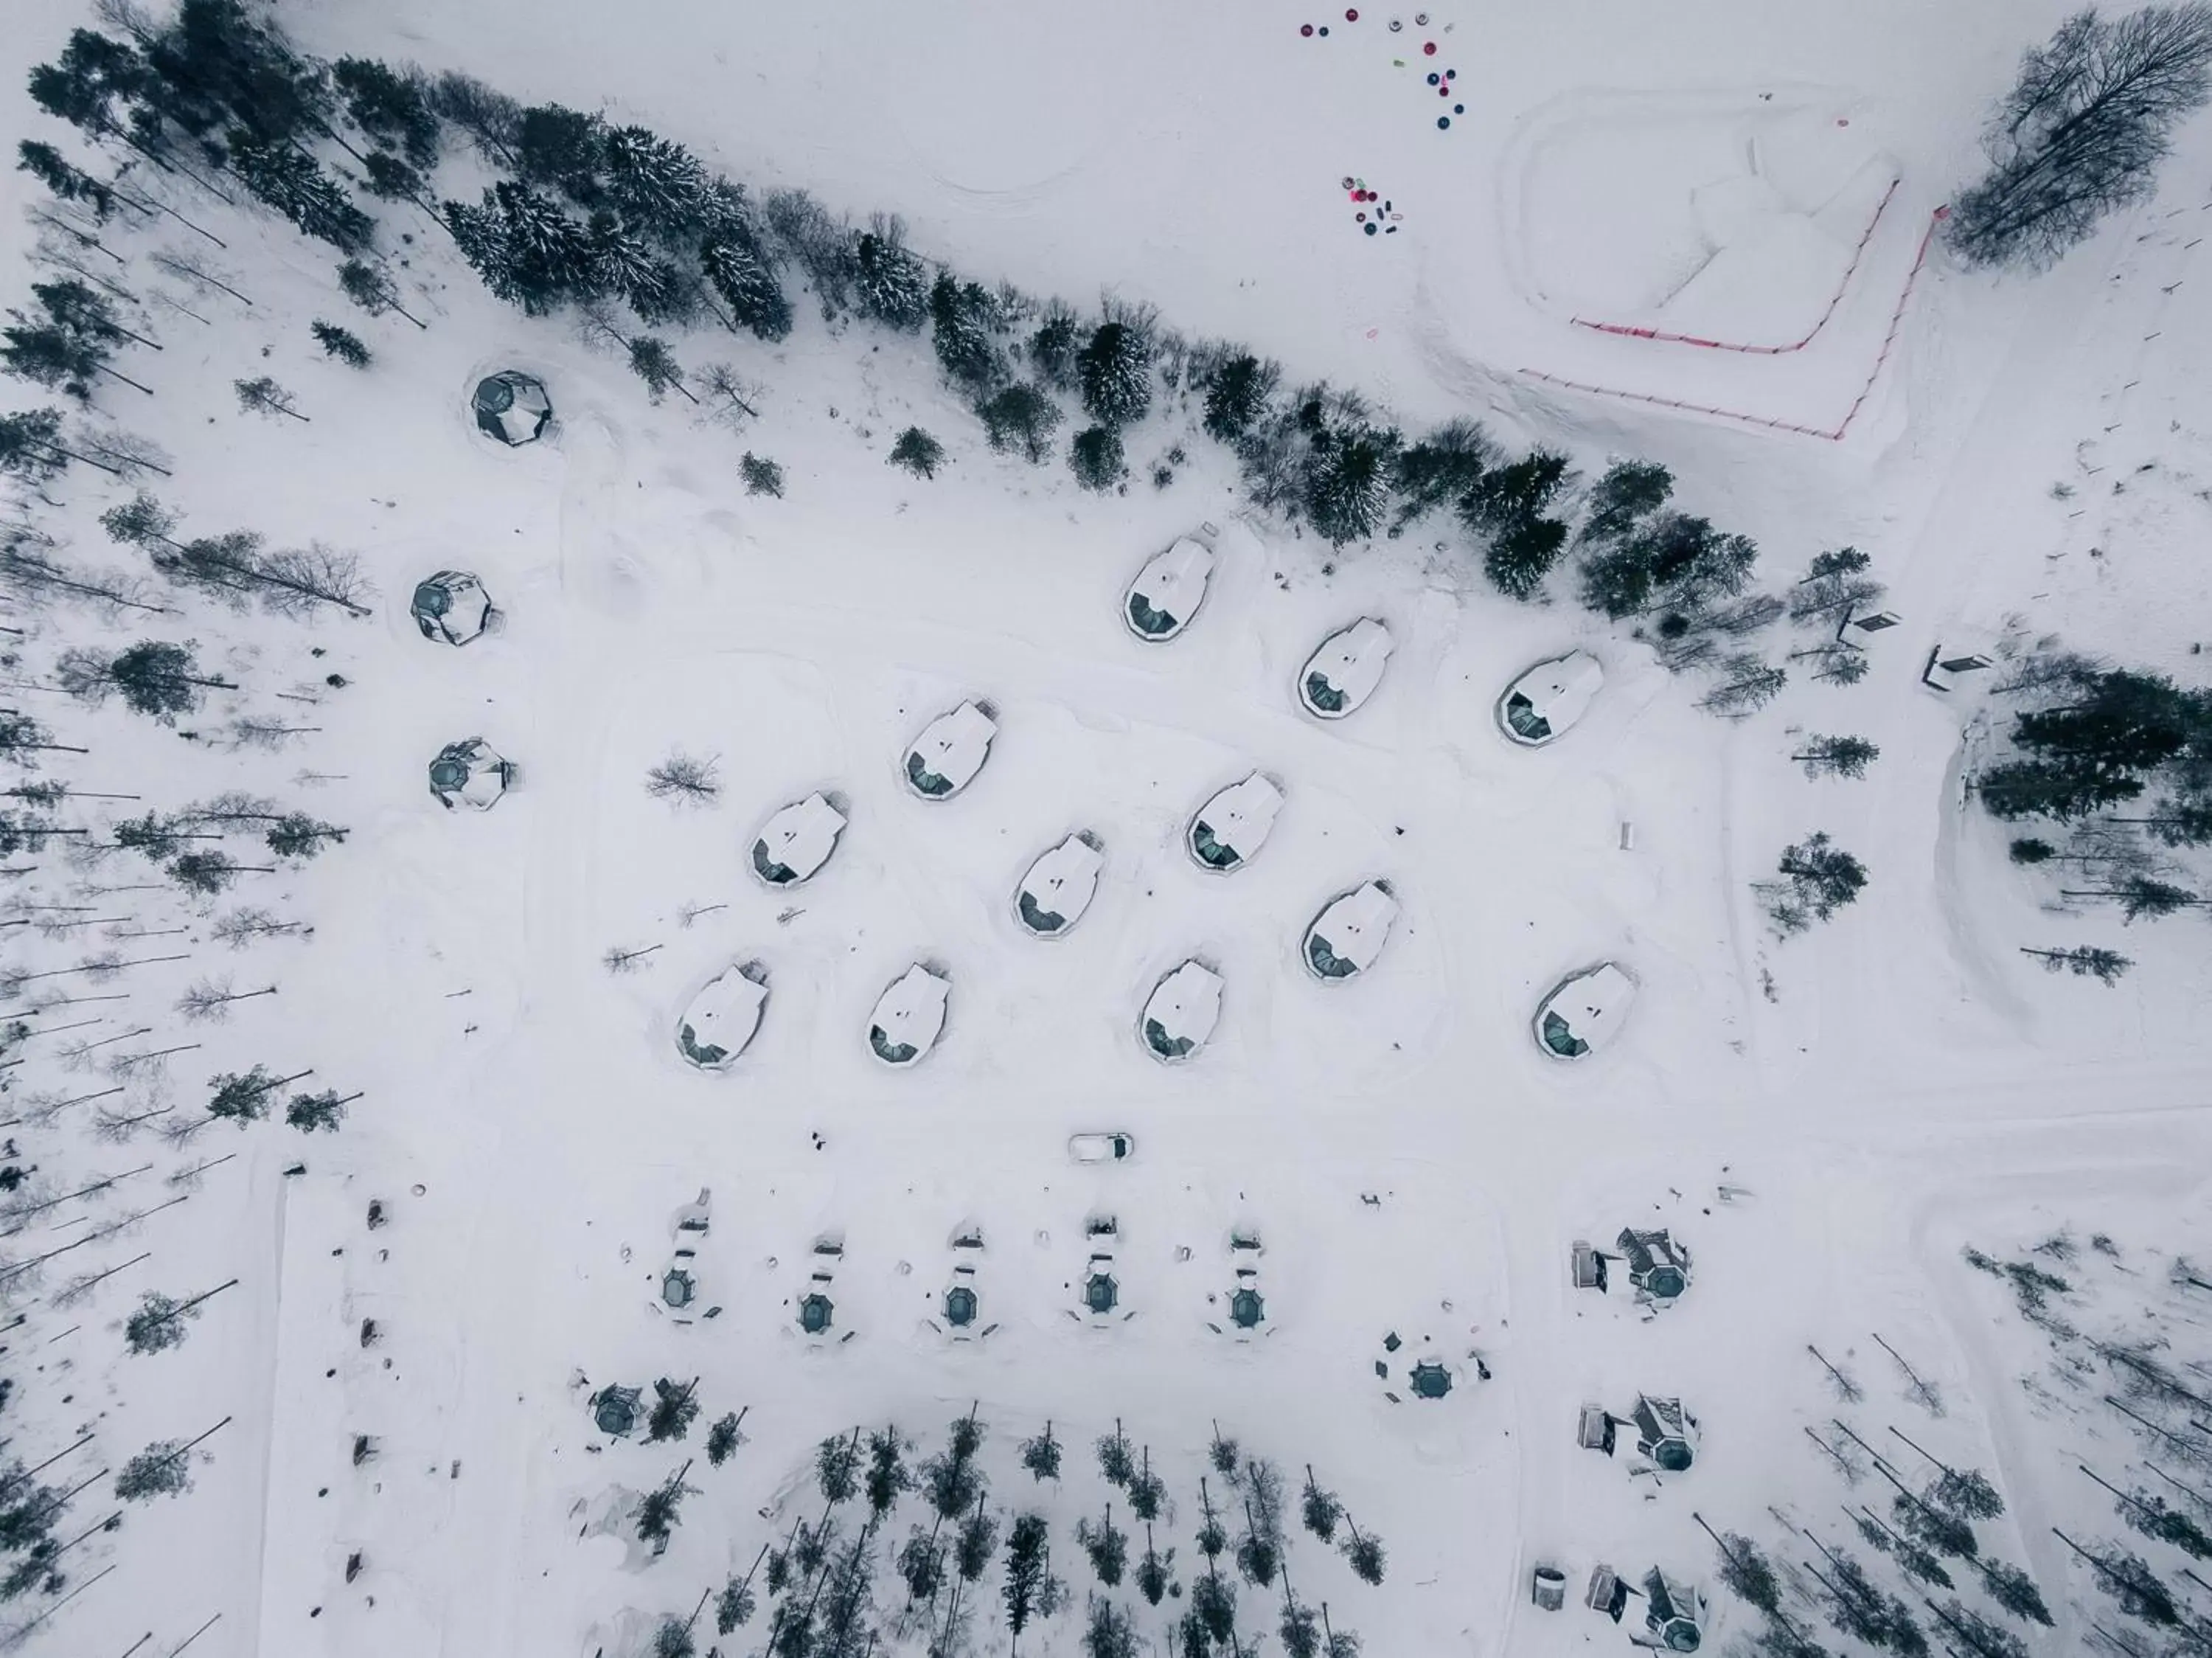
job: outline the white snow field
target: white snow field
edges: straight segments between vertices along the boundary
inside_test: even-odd
[[[1310,1538],[1289,1551],[1300,1595],[1382,1654],[1477,1658],[1620,1649],[1618,1631],[1579,1604],[1593,1565],[1653,1567],[1713,1594],[1712,1651],[1753,1627],[1692,1519],[1770,1537],[1771,1503],[1821,1525],[1851,1495],[1806,1440],[1837,1410],[1807,1344],[1867,1387],[1860,1423],[1986,1469],[2010,1503],[1990,1551],[2029,1568],[2055,1630],[2022,1630],[2035,1655],[2074,1654],[2105,1603],[2051,1525],[2118,1528],[2069,1472],[2090,1430],[2021,1388],[2042,1341],[1959,1263],[2095,1228],[2148,1256],[2212,1251],[2212,997],[2201,917],[2121,931],[2108,913],[2044,907],[2003,828],[1963,802],[1960,778],[1988,720],[1984,687],[1940,696],[1919,682],[1936,648],[2065,643],[2201,682],[2212,293],[2195,239],[2212,129],[2184,129],[2158,196],[2039,280],[1969,275],[1936,252],[1898,303],[1933,211],[1970,166],[1984,101],[2067,9],[2055,2],[1656,7],[1560,0],[1391,8],[852,0],[840,7],[297,0],[285,25],[314,52],[412,58],[679,138],[750,186],[805,184],[838,210],[898,212],[962,272],[1088,300],[1103,284],[1192,333],[1238,339],[1396,411],[1607,456],[1664,461],[1680,503],[1760,542],[1768,587],[1852,544],[1903,617],[1855,689],[1800,683],[1740,724],[1692,706],[1698,686],[1567,602],[1511,604],[1419,532],[1336,554],[1249,514],[1218,448],[1158,417],[1133,434],[1126,495],[1085,494],[1064,467],[994,456],[921,339],[799,325],[776,345],[672,337],[685,364],[726,357],[763,389],[741,436],[701,424],[618,363],[491,299],[420,218],[405,295],[428,327],[345,308],[325,253],[265,217],[210,208],[253,300],[165,326],[121,415],[176,458],[161,492],[195,528],[359,552],[380,590],[373,619],[238,625],[211,613],[165,619],[258,683],[320,699],[312,743],[245,756],[235,786],[303,795],[353,833],[250,898],[312,922],[238,960],[283,992],[195,1035],[173,1097],[197,1110],[204,1076],[258,1063],[362,1092],[343,1133],[217,1126],[198,1156],[237,1155],[100,1261],[156,1251],[162,1289],[241,1279],[177,1352],[107,1361],[140,1285],[26,1310],[22,1450],[96,1432],[99,1465],[228,1416],[189,1499],[132,1509],[76,1551],[79,1579],[114,1569],[29,1636],[23,1650],[165,1658],[391,1658],[392,1654],[638,1658],[653,1624],[814,1513],[816,1442],[895,1421],[928,1448],[971,1406],[987,1423],[993,1506],[1039,1508],[1079,1606],[1023,1637],[1024,1653],[1074,1653],[1089,1570],[1067,1537],[1107,1492],[1089,1446],[1119,1420],[1166,1475],[1188,1582],[1198,1481],[1214,1423],[1291,1478],[1308,1464],[1389,1547],[1378,1588]],[[1822,827],[1871,872],[1866,896],[1829,925],[1778,944],[1750,891],[1781,847]],[[1639,1478],[1574,1443],[1583,1404],[1680,1396],[1704,1429],[1681,1477]],[[1574,1240],[1663,1224],[1694,1252],[1695,1281],[1648,1322],[1624,1289],[1571,1289]],[[1617,960],[1638,984],[1634,1011],[1601,1051],[1561,1064],[1531,1039],[1538,1000],[1570,973]],[[1498,729],[1501,691],[1531,664],[1587,650],[1604,669],[1572,733],[1540,750]],[[1293,683],[1316,643],[1358,616],[1387,625],[1389,671],[1354,717],[1317,721]],[[676,1023],[732,963],[758,960],[773,989],[756,1035],[726,1070],[685,1064]],[[1264,852],[1227,880],[1186,851],[1190,814],[1255,771],[1285,794]],[[1213,526],[1205,606],[1176,639],[1147,643],[1121,614],[1142,564]],[[1385,879],[1399,909],[1373,965],[1322,984],[1299,960],[1303,936],[1334,896]],[[1086,828],[1106,850],[1082,923],[1049,943],[1010,902],[1041,850]],[[598,1387],[697,1377],[702,1422],[684,1445],[607,1444],[586,1399]],[[1138,1021],[1154,985],[1180,962],[1218,970],[1225,987],[1212,1038],[1185,1063],[1146,1051]],[[921,961],[954,987],[927,1062],[893,1070],[868,1053],[874,999]],[[653,1558],[623,1515],[736,1409],[750,1441],[690,1498],[668,1552]],[[820,872],[772,890],[748,866],[772,812],[834,791],[848,820]],[[901,771],[930,720],[987,699],[989,760],[939,802]],[[441,811],[424,768],[446,743],[479,735],[520,768],[496,809]],[[76,716],[98,776],[181,771],[178,737],[115,709]],[[406,603],[436,571],[474,573],[503,624],[457,649],[421,637]],[[477,432],[471,389],[520,368],[546,386],[556,418],[541,440],[501,448]],[[1832,428],[1895,328],[1860,413],[1838,442],[1548,388],[1525,373]],[[40,135],[20,70],[89,20],[41,0],[0,41],[7,131]],[[697,1246],[701,1305],[689,1324],[656,1310],[677,1212],[710,1188],[713,1224]],[[1808,731],[1859,732],[1882,747],[1867,780],[1808,782],[1788,758]],[[944,1330],[951,1238],[980,1228],[987,1338]],[[647,769],[673,751],[715,758],[722,791],[703,809],[649,799]],[[2115,989],[2040,971],[2023,945],[2124,947],[2138,965]],[[1234,1230],[1258,1235],[1266,1321],[1249,1339],[1227,1324]],[[1120,1303],[1111,1321],[1082,1315],[1093,1219],[1110,1216]],[[63,519],[85,557],[117,564],[96,515],[119,497],[72,476]],[[311,424],[235,411],[229,382],[267,372],[297,391]],[[884,464],[890,439],[917,422],[946,439],[950,464],[928,483]],[[1049,1419],[1069,1448],[1059,1486],[1033,1485],[1012,1450]],[[315,355],[308,319],[358,326],[377,357],[366,375]],[[148,1011],[226,961],[197,936],[197,956],[132,982]],[[1376,181],[1403,215],[1395,235],[1358,229],[1340,180]],[[836,1320],[802,1334],[796,1308],[834,1235]],[[1802,349],[1756,355],[1623,336],[1574,319]],[[1126,1162],[1071,1162],[1071,1136],[1127,1132]],[[747,497],[739,453],[775,457],[784,499]],[[1931,1420],[1876,1333],[1942,1387]],[[1455,1385],[1411,1397],[1407,1365],[1429,1356]],[[1530,1603],[1540,1564],[1566,1573],[1558,1612]],[[1162,491],[1149,464],[1174,442],[1191,463]]]

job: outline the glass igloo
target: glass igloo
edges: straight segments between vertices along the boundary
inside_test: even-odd
[[[459,802],[482,811],[496,804],[513,779],[516,768],[495,752],[481,738],[471,738],[447,745],[429,764],[428,773],[430,793],[448,810]]]
[[[490,624],[495,609],[479,579],[471,572],[441,570],[417,584],[413,593],[410,610],[424,638],[456,646],[465,644],[481,635]]]
[[[518,369],[501,370],[477,382],[471,402],[477,425],[484,434],[512,448],[538,440],[552,418],[552,406],[542,381]]]

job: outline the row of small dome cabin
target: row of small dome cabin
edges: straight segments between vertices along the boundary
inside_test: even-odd
[[[763,1024],[770,991],[769,969],[757,960],[736,964],[712,979],[692,998],[677,1021],[676,1045],[684,1061],[702,1070],[730,1070],[752,1042]],[[1540,1051],[1555,1060],[1579,1059],[1599,1048],[1617,1031],[1634,996],[1634,983],[1618,965],[1607,962],[1571,976],[1541,1000],[1532,1021],[1532,1033]],[[1137,1018],[1134,1032],[1146,1051],[1162,1064],[1178,1064],[1193,1058],[1210,1040],[1219,1023],[1224,979],[1212,966],[1195,957],[1182,961],[1157,981]],[[952,979],[949,969],[919,960],[884,987],[871,1011],[866,1027],[866,1047],[877,1060],[895,1070],[916,1065],[935,1048],[947,1027]],[[1370,882],[1331,902],[1308,929],[1304,953],[1310,963],[1338,959],[1323,928],[1358,927],[1380,904],[1394,913],[1395,906],[1378,883]],[[1329,973],[1315,967],[1316,976],[1328,981]]]

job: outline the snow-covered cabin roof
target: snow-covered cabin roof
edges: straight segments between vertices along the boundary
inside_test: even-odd
[[[1016,893],[1016,914],[1024,929],[1041,936],[1055,937],[1066,932],[1079,920],[1095,895],[1103,857],[1095,840],[1079,832],[1037,857],[1022,880]]]
[[[1605,1045],[1624,1021],[1635,997],[1635,983],[1616,964],[1607,962],[1567,979],[1540,1003],[1535,1023],[1536,1039],[1547,1053],[1560,1058],[1576,1058]]]
[[[885,989],[872,1013],[868,1035],[871,1050],[887,1064],[900,1066],[914,1064],[927,1054],[940,1034],[945,1020],[950,983],[924,966],[917,963]]]
[[[1383,882],[1370,881],[1331,901],[1310,923],[1304,940],[1303,954],[1309,970],[1325,980],[1343,979],[1365,971],[1379,955],[1400,907]]]
[[[1689,1251],[1674,1240],[1666,1228],[1643,1231],[1625,1228],[1616,1240],[1629,1268],[1632,1283],[1657,1301],[1672,1301],[1687,1289],[1690,1265]]]
[[[1186,536],[1148,562],[1132,583],[1125,598],[1124,619],[1133,632],[1147,642],[1164,642],[1181,634],[1205,600],[1214,555],[1200,543]]]
[[[708,982],[695,997],[677,1021],[676,1041],[683,1058],[702,1070],[721,1070],[734,1062],[752,1039],[759,1027],[769,993],[766,971],[755,964],[734,965]]]
[[[1698,1436],[1697,1424],[1677,1398],[1658,1398],[1639,1394],[1631,1416],[1638,1433],[1638,1451],[1667,1472],[1686,1471],[1694,1459]]]
[[[1203,964],[1193,959],[1184,962],[1158,981],[1143,1010],[1141,1031],[1148,1050],[1163,1061],[1181,1060],[1195,1052],[1211,1037],[1219,1015],[1223,979]]]
[[[1285,798],[1272,779],[1256,772],[1217,793],[1194,814],[1187,836],[1187,845],[1193,857],[1206,869],[1224,873],[1235,869],[1255,856],[1267,839]]]
[[[1562,734],[1579,720],[1602,686],[1603,668],[1594,656],[1578,649],[1561,657],[1538,663],[1515,680],[1503,695],[1497,709],[1501,727],[1511,740],[1527,746],[1539,746]]]
[[[552,407],[542,381],[520,370],[502,370],[478,381],[472,397],[472,408],[480,430],[509,446],[526,444],[539,437],[551,418]]]
[[[909,747],[903,767],[910,789],[926,799],[942,800],[963,789],[983,766],[997,728],[991,716],[976,703],[968,700],[928,724]]]
[[[1387,627],[1376,619],[1364,618],[1325,639],[1301,670],[1297,690],[1301,704],[1319,718],[1341,718],[1360,707],[1377,686],[1394,644]]]
[[[494,607],[477,576],[464,571],[440,570],[417,584],[411,597],[410,612],[424,638],[454,645],[465,644],[482,634],[489,625]]]
[[[771,886],[796,886],[810,879],[830,857],[847,820],[823,793],[816,792],[777,811],[763,825],[753,844],[750,859],[757,876]]]
[[[480,810],[489,809],[501,797],[512,775],[512,767],[481,738],[471,738],[447,745],[430,763],[428,770],[429,788],[434,798],[449,809],[459,801]]]

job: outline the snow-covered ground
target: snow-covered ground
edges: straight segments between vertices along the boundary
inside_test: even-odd
[[[208,1073],[264,1062],[363,1092],[335,1140],[209,1136],[198,1156],[238,1151],[187,1206],[143,1223],[165,1289],[240,1277],[181,1352],[123,1360],[113,1332],[138,1287],[27,1332],[72,1381],[37,1391],[38,1444],[187,1436],[232,1412],[185,1503],[135,1511],[112,1542],[113,1576],[33,1635],[30,1651],[167,1653],[215,1612],[195,1658],[433,1652],[631,1656],[644,1618],[686,1612],[811,1499],[802,1472],[817,1440],[879,1423],[933,1436],[973,1403],[989,1426],[996,1501],[1026,1502],[1010,1443],[1051,1419],[1071,1444],[1056,1526],[1091,1510],[1103,1490],[1085,1448],[1119,1418],[1168,1472],[1185,1566],[1212,1423],[1294,1472],[1307,1462],[1390,1547],[1384,1587],[1370,1588],[1310,1540],[1290,1564],[1376,1652],[1559,1653],[1620,1640],[1574,1597],[1596,1561],[1709,1576],[1711,1548],[1688,1519],[1753,1530],[1768,1504],[1833,1505],[1802,1431],[1832,1410],[1808,1342],[1868,1386],[1863,1429],[1918,1435],[1875,1332],[1941,1381],[1942,1449],[1990,1469],[2014,1503],[1996,1551],[2025,1563],[2061,1612],[2037,1651],[2078,1650],[2084,1627],[2047,1538],[2085,1500],[2014,1383],[2033,1360],[1955,1252],[2072,1223],[2136,1248],[2212,1249],[2204,1237],[2212,990],[2200,923],[2042,913],[2003,833],[1961,806],[1962,754],[1984,693],[1947,699],[1918,676],[1929,651],[2065,640],[2187,674],[2212,594],[2194,547],[2209,288],[2191,282],[2207,131],[2184,132],[2165,191],[2034,282],[1966,275],[1939,253],[1850,436],[1833,443],[1540,387],[1520,371],[1832,425],[1866,383],[1931,213],[1970,164],[1985,97],[2064,9],[1900,1],[1823,9],[1575,3],[1437,9],[1428,28],[1273,4],[1200,9],[1141,0],[1109,18],[993,3],[570,9],[331,0],[287,8],[301,46],[470,70],[527,100],[556,99],[635,119],[756,183],[904,214],[918,247],[1040,293],[1103,286],[1280,358],[1293,379],[1328,375],[1418,422],[1470,413],[1595,472],[1611,454],[1667,462],[1682,501],[1759,541],[1773,585],[1853,543],[1872,554],[1903,625],[1857,688],[1803,685],[1739,726],[1692,706],[1646,649],[1565,604],[1522,607],[1420,539],[1328,550],[1248,515],[1219,449],[1158,417],[1132,436],[1130,493],[990,454],[925,344],[808,315],[783,346],[678,336],[687,365],[720,355],[760,384],[762,412],[741,437],[652,405],[622,364],[487,297],[426,221],[406,293],[431,326],[362,322],[378,361],[365,376],[322,361],[306,323],[355,320],[328,263],[278,225],[226,212],[225,267],[255,300],[132,357],[158,395],[109,402],[178,458],[166,496],[195,531],[249,525],[358,551],[380,592],[371,621],[256,626],[240,676],[263,693],[343,673],[290,756],[244,756],[237,784],[304,795],[353,833],[254,897],[313,920],[313,941],[246,958],[282,980],[176,1064],[178,1100],[196,1110]],[[678,1447],[599,1449],[586,1395],[695,1375],[707,1418],[746,1406],[749,1440],[651,1563],[598,1523],[683,1460]],[[1670,1226],[1699,1271],[1686,1304],[1652,1321],[1567,1285],[1571,1241]],[[1678,1393],[1705,1424],[1697,1467],[1662,1487],[1573,1445],[1583,1403]],[[1748,885],[1816,827],[1871,871],[1864,899],[1811,936],[1778,946]],[[1613,959],[1639,997],[1606,1051],[1572,1065],[1530,1039],[1537,1001],[1565,975]],[[772,990],[758,1038],[726,1074],[682,1062],[676,1016],[710,978],[759,960]],[[1607,682],[1581,724],[1536,751],[1498,731],[1493,704],[1529,664],[1579,646]],[[1130,579],[1177,536],[1210,525],[1211,591],[1188,632],[1138,641],[1117,607]],[[1365,707],[1323,725],[1300,712],[1294,681],[1314,648],[1362,616],[1382,619],[1396,648]],[[1401,908],[1376,963],[1322,984],[1298,942],[1320,906],[1376,877]],[[1186,855],[1190,813],[1255,770],[1287,801],[1265,850],[1233,875]],[[1100,888],[1065,939],[1040,941],[1013,912],[1036,856],[1087,829],[1106,849]],[[1193,956],[1226,984],[1212,1041],[1187,1064],[1145,1051],[1138,1011],[1160,975]],[[906,787],[900,758],[927,722],[987,698],[998,721],[988,763],[942,803]],[[952,984],[945,1035],[924,1061],[894,1071],[869,1053],[868,1011],[917,960]],[[821,789],[849,804],[836,853],[793,891],[748,867],[770,812]],[[459,651],[424,642],[404,613],[417,579],[458,567],[483,577],[503,625]],[[480,735],[521,768],[513,795],[487,814],[440,811],[422,768],[444,743]],[[545,441],[510,452],[483,440],[466,409],[482,375],[539,375],[557,410]],[[653,1305],[677,1207],[711,1190],[700,1276],[720,1314],[688,1326]],[[996,1330],[952,1343],[928,1324],[957,1228],[980,1228],[983,1320]],[[153,781],[178,740],[116,710],[82,717],[105,776]],[[1807,782],[1788,759],[1803,732],[1859,732],[1881,745],[1869,780]],[[1211,1329],[1232,1285],[1231,1228],[1261,1236],[1267,1334]],[[1387,1398],[1374,1370],[1388,1332],[1458,1368],[1439,1402]],[[2057,978],[2021,944],[2123,943],[2141,964],[2116,990]],[[1111,1216],[1123,1309],[1103,1328],[1078,1317],[1087,1222]],[[719,761],[721,798],[707,809],[648,799],[646,770],[675,749]],[[840,1340],[801,1334],[817,1238],[840,1239]],[[0,108],[79,17],[61,4],[11,41]],[[269,424],[233,408],[228,382],[273,374],[313,423]],[[933,430],[953,464],[924,483],[883,463],[900,428]],[[1581,328],[1574,318],[1803,348],[1724,353]],[[1403,213],[1397,235],[1362,235],[1340,184],[1377,184]],[[79,550],[106,563],[95,514],[115,497],[70,480]],[[1133,1161],[1069,1164],[1071,1134],[1127,1131]],[[743,450],[775,457],[786,497],[747,497]],[[1528,1570],[1568,1571],[1568,1609],[1528,1604]],[[148,973],[156,1014],[216,954]],[[1191,464],[1154,492],[1149,463],[1180,439]]]

